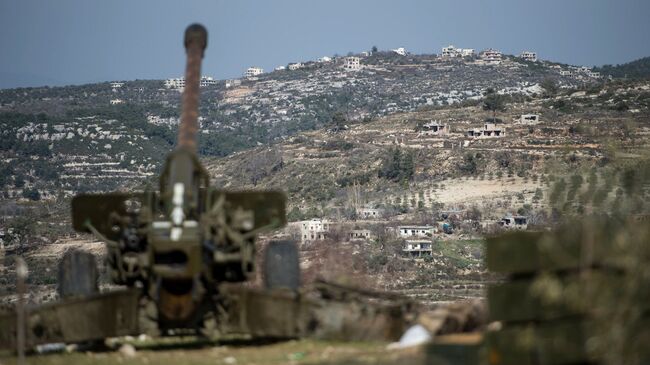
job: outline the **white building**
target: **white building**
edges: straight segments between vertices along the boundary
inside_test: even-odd
[[[332,61],[332,58],[327,56],[322,56],[324,57],[319,58],[317,61],[321,63],[327,63]]]
[[[292,70],[297,70],[303,67],[303,64],[301,63],[291,63],[289,64],[288,65],[288,69],[294,71]]]
[[[124,101],[120,99],[113,99],[111,100],[110,101],[110,105],[116,105],[124,103]]]
[[[239,79],[233,79],[231,80],[227,80],[225,83],[225,87],[227,88],[239,86],[241,85],[241,80]]]
[[[384,211],[383,209],[365,208],[361,208],[357,210],[357,215],[362,218],[367,219],[375,219],[379,218],[383,216]]]
[[[572,76],[572,71],[570,70],[560,70],[559,72],[561,76]]]
[[[521,53],[520,58],[521,58],[525,61],[533,62],[537,62],[538,58],[537,57],[537,52],[525,51]]]
[[[172,78],[165,80],[164,85],[166,88],[171,89],[183,89],[185,86],[185,80],[184,76],[179,78]]]
[[[245,71],[244,76],[248,78],[257,76],[263,73],[264,72],[262,68],[256,67],[250,67]]]
[[[366,229],[356,229],[358,230],[353,230],[349,232],[348,237],[350,241],[369,240],[373,238],[373,236],[371,231]]]
[[[447,125],[440,124],[438,121],[433,121],[423,125],[420,134],[427,136],[437,136],[448,135],[449,129]]]
[[[277,71],[282,71],[286,69],[286,67],[284,66],[278,66],[277,68],[276,66],[274,70]]]
[[[488,64],[497,65],[501,63],[502,58],[502,54],[500,51],[493,49],[489,48],[491,49],[484,50],[480,55],[481,60],[486,64]]]
[[[215,80],[211,77],[207,76],[202,76],[200,79],[200,87],[205,87],[215,85],[217,84],[217,80]]]
[[[600,72],[597,72],[589,70],[586,74],[587,74],[587,76],[594,78],[600,78],[602,77]]]
[[[401,48],[394,49],[391,51],[397,54],[402,56],[406,56],[407,55],[407,51],[403,47],[399,47]]]
[[[502,218],[502,219],[499,223],[502,227],[510,229],[518,229],[523,230],[527,229],[527,226],[528,222],[527,217],[523,216],[509,216]]]
[[[301,238],[301,242],[305,243],[317,240],[322,240],[326,238],[332,224],[326,220],[324,220],[315,218],[310,220],[300,222]]]
[[[482,129],[480,128],[474,128],[467,131],[467,137],[480,138],[505,137],[505,129],[501,127],[497,127],[495,123],[485,123]]]
[[[343,68],[347,71],[356,71],[361,69],[360,58],[358,57],[346,57],[344,61]]]
[[[432,240],[409,240],[404,244],[403,252],[411,256],[416,257],[420,257],[424,255],[431,256],[432,252]]]
[[[113,82],[110,84],[112,89],[115,89],[120,88],[125,84],[122,82]]]
[[[538,124],[540,121],[540,116],[536,114],[525,114],[520,116],[519,124],[524,124],[529,125]]]
[[[442,48],[442,51],[441,56],[444,58],[448,58],[465,57],[472,56],[476,53],[474,49],[467,49],[457,48],[453,45],[450,45]]]
[[[401,238],[407,239],[425,238],[432,237],[435,232],[437,231],[436,227],[428,226],[398,226],[398,236]]]

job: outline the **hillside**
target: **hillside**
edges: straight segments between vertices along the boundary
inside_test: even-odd
[[[611,76],[615,78],[621,78],[636,79],[647,80],[650,76],[650,57],[646,57],[627,63],[613,66],[611,65],[607,65],[596,69],[605,75]]]
[[[371,121],[376,118],[397,113],[443,108],[447,105],[476,104],[488,87],[519,98],[534,97],[544,91],[538,84],[551,78],[560,88],[571,88],[586,82],[599,82],[596,78],[577,73],[565,77],[560,72],[568,67],[544,62],[532,63],[508,56],[498,65],[486,65],[475,59],[445,59],[427,55],[402,56],[381,52],[362,59],[363,69],[356,71],[343,70],[344,57],[325,63],[308,62],[301,69],[276,71],[255,78],[223,81],[202,88],[200,151],[201,156],[225,156],[241,150],[283,141],[303,131]],[[36,189],[44,196],[67,195],[86,189],[105,190],[150,183],[148,178],[157,174],[166,151],[173,149],[178,121],[180,90],[165,88],[163,81],[129,81],[116,88],[107,83],[51,88],[47,87],[0,90],[0,156],[3,160],[1,185],[7,197],[22,196],[26,186],[31,197]]]

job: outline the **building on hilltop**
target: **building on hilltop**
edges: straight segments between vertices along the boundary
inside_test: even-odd
[[[407,55],[407,51],[403,47],[399,47],[399,48],[391,50],[393,52],[397,54],[402,56],[406,56]]]
[[[184,76],[179,78],[171,78],[164,81],[164,86],[169,89],[183,89],[185,86],[185,80]]]
[[[282,71],[286,69],[286,67],[284,66],[278,66],[274,68],[274,71]]]
[[[521,53],[520,58],[524,60],[525,61],[533,62],[537,62],[538,61],[537,54],[536,52],[526,51],[525,51]]]
[[[112,89],[116,89],[120,88],[125,84],[122,82],[112,82],[110,85]]]
[[[501,63],[503,55],[500,51],[493,49],[490,48],[481,52],[480,55],[481,60],[486,64],[491,65],[497,65]]]
[[[474,49],[467,49],[457,48],[453,45],[448,45],[450,46],[444,47],[442,49],[441,57],[446,58],[450,58],[465,57],[472,56],[476,53]]]
[[[240,86],[241,84],[241,80],[239,79],[233,79],[231,80],[227,80],[225,83],[225,87],[227,88]]]
[[[264,72],[262,68],[256,67],[249,67],[244,73],[244,77],[251,78],[249,77],[254,77],[260,75]]]
[[[217,80],[214,80],[213,77],[207,76],[202,76],[200,79],[200,87],[205,87],[215,85],[217,84]]]
[[[332,58],[327,56],[324,56],[320,58],[317,61],[320,63],[327,63],[332,61]]]
[[[303,64],[299,62],[297,63],[289,63],[288,65],[288,69],[294,71],[292,70],[297,70],[303,67]]]
[[[361,69],[360,58],[358,57],[346,57],[344,61],[343,68],[347,71],[356,71]]]

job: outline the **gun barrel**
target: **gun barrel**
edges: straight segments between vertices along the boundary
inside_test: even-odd
[[[186,50],[187,60],[185,76],[185,87],[182,98],[182,108],[181,121],[178,134],[178,147],[188,149],[194,152],[196,151],[197,142],[196,137],[198,129],[199,82],[200,84],[201,63],[205,49],[207,45],[207,31],[201,24],[191,24],[185,31],[184,43]]]

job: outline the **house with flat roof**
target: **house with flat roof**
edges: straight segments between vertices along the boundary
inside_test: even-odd
[[[447,135],[449,131],[449,126],[442,124],[437,121],[432,121],[421,126],[420,135],[429,136],[440,136]]]
[[[499,221],[499,225],[507,229],[513,229],[526,230],[528,223],[528,218],[524,216],[506,216]]]
[[[260,75],[264,72],[262,68],[256,67],[249,67],[244,73],[244,77],[251,78],[249,77],[254,77]]]
[[[343,66],[344,70],[349,71],[356,71],[361,69],[360,58],[358,57],[346,57]]]
[[[505,136],[505,128],[498,126],[493,123],[485,123],[483,128],[476,128],[470,129],[466,132],[467,137],[478,138],[496,138]]]
[[[402,250],[406,255],[413,257],[432,256],[432,250],[433,242],[430,240],[409,240],[406,241]]]
[[[525,61],[533,62],[537,62],[538,58],[537,57],[537,52],[525,51],[521,53],[520,58],[524,60]]]

